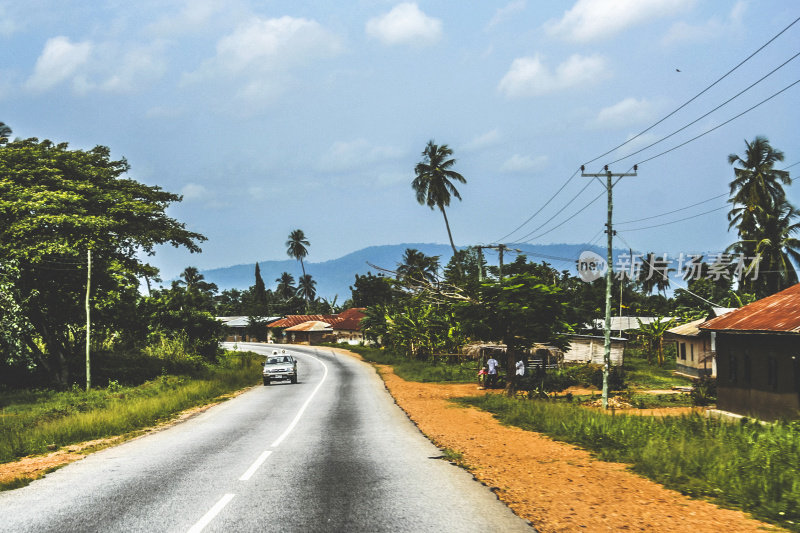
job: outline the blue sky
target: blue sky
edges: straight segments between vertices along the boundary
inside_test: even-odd
[[[37,0],[0,3],[0,119],[12,127],[15,136],[47,138],[79,148],[107,145],[115,156],[128,158],[133,178],[184,195],[184,201],[170,208],[170,214],[208,237],[200,256],[163,248],[152,261],[168,279],[189,265],[207,268],[286,257],[284,243],[290,230],[302,227],[311,242],[309,261],[325,261],[370,245],[410,242],[448,242],[441,214],[417,204],[410,183],[421,152],[430,138],[455,150],[456,168],[468,181],[448,211],[456,245],[527,240],[537,243],[603,242],[604,199],[581,209],[604,190],[593,182],[568,206],[590,178],[575,177],[530,223],[506,238],[570,178],[579,166],[634,136],[700,92],[800,16],[800,6],[796,1],[604,0],[479,2],[441,1],[192,1],[86,2]],[[740,118],[679,149],[640,165],[638,177],[625,179],[614,189],[616,221],[639,219],[678,209],[725,193],[733,174],[727,154],[744,152],[744,142],[762,134],[786,154],[785,166],[800,161],[798,84]],[[721,251],[732,239],[723,210],[671,225],[641,229],[725,206],[724,197],[673,214],[621,226],[619,246],[664,252]],[[591,172],[694,121],[800,51],[800,22],[749,61],[681,111],[616,152],[589,165]],[[799,58],[730,103],[667,140],[611,167],[617,173],[725,122],[800,78]],[[800,204],[797,184],[788,195]]]

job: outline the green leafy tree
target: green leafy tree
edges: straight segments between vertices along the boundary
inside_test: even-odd
[[[368,307],[388,304],[392,301],[394,294],[391,281],[381,274],[373,275],[370,271],[365,275],[356,274],[354,286],[350,286],[352,302],[352,306],[359,307]]]
[[[524,350],[536,342],[549,344],[564,348],[567,343],[561,332],[568,331],[568,325],[565,321],[566,313],[565,296],[560,288],[554,285],[543,283],[541,278],[532,273],[522,273],[505,276],[502,282],[492,281],[482,284],[479,301],[462,303],[457,305],[458,314],[464,322],[466,332],[474,338],[485,340],[498,340],[506,345],[506,371],[508,376],[513,376],[516,362]],[[508,389],[509,394],[513,394],[515,390],[514,380],[509,380]]]
[[[11,128],[4,123],[0,121],[0,145],[6,144],[9,140],[9,136],[13,133],[12,132]]]
[[[85,323],[86,253],[92,250],[92,300],[100,312],[93,314],[93,325],[100,331],[127,327],[115,309],[135,306],[140,277],[157,277],[157,270],[143,260],[160,244],[170,244],[199,253],[198,242],[205,240],[202,235],[187,230],[185,225],[167,216],[165,209],[182,198],[155,186],[147,186],[125,176],[130,169],[126,160],[111,160],[109,148],[99,146],[87,151],[69,149],[67,143],[55,144],[48,140],[26,139],[7,143],[0,152],[0,262],[15,261],[19,266],[18,288],[31,296],[24,307],[24,315],[36,334],[25,340],[38,365],[63,386],[70,384],[70,365],[81,357]]]
[[[466,179],[460,174],[451,169],[457,161],[451,157],[454,152],[446,145],[437,145],[431,139],[422,153],[423,160],[415,166],[415,178],[412,182],[412,187],[416,194],[416,198],[419,204],[426,205],[432,209],[438,208],[443,215],[453,253],[457,252],[453,239],[445,208],[449,206],[453,196],[461,201],[461,196],[453,182],[466,183]]]

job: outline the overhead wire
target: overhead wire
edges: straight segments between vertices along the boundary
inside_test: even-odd
[[[550,222],[560,214],[565,209],[581,196],[584,191],[591,185],[591,182],[587,182],[581,190],[566,204],[562,207],[562,211],[558,211],[547,220],[531,231],[522,237],[521,236],[520,241],[524,241],[533,234],[538,231]]]
[[[791,61],[800,56],[800,51],[793,56],[761,78],[722,103],[712,109],[699,117],[676,130],[646,146],[632,153],[619,158],[609,163],[611,165],[629,158],[653,147],[681,132],[723,107],[743,94],[779,70]]]
[[[715,86],[760,52],[784,33],[799,21],[800,17],[798,17],[764,44],[714,82],[656,122],[624,142],[600,155],[584,163],[584,167],[610,154],[640,137],[668,119]]]
[[[511,235],[515,233],[527,224],[540,213],[543,209],[547,207],[558,194],[577,176],[579,171],[576,170],[570,178],[564,182],[564,184],[537,210],[526,220],[516,228],[512,231],[500,238],[494,242],[501,242]]]
[[[619,225],[632,223],[639,222],[672,214],[688,209],[692,208],[728,195],[728,193],[724,193],[708,199],[671,211],[647,217],[636,219],[618,222],[613,223],[615,226]]]
[[[800,82],[800,78],[782,89],[740,113],[720,124],[688,140],[658,154],[638,162],[637,165],[641,165],[645,163],[667,154],[697,140],[702,137],[722,127],[748,113],[786,91]]]
[[[731,206],[726,205],[701,213],[679,219],[659,224],[636,228],[623,228],[623,231],[630,232],[634,231],[638,231],[660,227],[677,223],[696,218],[725,209],[729,208]]]

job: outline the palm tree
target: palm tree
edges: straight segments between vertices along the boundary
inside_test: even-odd
[[[316,296],[316,281],[312,279],[311,275],[304,274],[298,281],[297,295],[303,298],[308,302],[313,301]]]
[[[432,283],[436,281],[439,264],[439,256],[428,256],[416,249],[408,248],[404,253],[401,264],[397,267],[397,273],[399,281],[409,281],[413,283],[429,282]]]
[[[294,278],[289,272],[283,272],[280,277],[275,280],[278,284],[276,289],[276,293],[281,299],[287,300],[296,294],[296,289],[294,286]]]
[[[8,138],[12,133],[11,128],[4,123],[0,121],[0,144],[4,144],[8,142]]]
[[[464,184],[467,180],[460,174],[451,169],[455,163],[455,159],[450,158],[454,152],[445,144],[438,147],[431,139],[422,153],[424,159],[415,166],[415,178],[411,184],[416,194],[416,198],[419,203],[426,205],[432,209],[438,207],[443,214],[451,246],[455,255],[456,251],[445,208],[450,205],[451,196],[461,200],[461,196],[453,184],[453,180]]]
[[[771,208],[758,210],[755,217],[756,229],[751,239],[741,240],[730,247],[732,250],[744,253],[748,249],[761,256],[759,268],[758,282],[749,284],[759,298],[776,293],[798,282],[798,275],[792,261],[800,265],[800,240],[794,236],[800,229],[800,222],[795,222],[800,216],[800,210],[791,205],[787,200],[783,199],[779,204]]]
[[[287,255],[300,261],[302,271],[304,276],[306,275],[303,263],[303,258],[307,256],[308,252],[306,247],[310,245],[309,241],[305,237],[304,232],[300,229],[296,229],[291,232],[288,239],[285,243],[287,247]]]
[[[774,163],[784,160],[784,153],[773,148],[765,137],[757,136],[752,143],[745,141],[747,148],[743,158],[735,154],[728,155],[728,161],[731,165],[738,163],[741,168],[734,168],[735,179],[729,183],[731,197],[728,201],[734,205],[728,215],[729,229],[736,226],[740,239],[753,240],[752,232],[756,230],[756,212],[771,206],[778,206],[785,197],[784,185],[790,185],[792,181],[788,172],[774,169]]]
[[[204,280],[204,275],[200,274],[198,268],[191,266],[184,268],[184,270],[179,277],[181,278],[178,282],[179,285],[185,285],[188,291],[197,288],[200,283]]]
[[[659,292],[666,294],[667,289],[671,286],[669,276],[675,269],[668,267],[668,261],[665,257],[659,257],[654,253],[649,253],[646,259],[644,259],[645,263],[639,273],[637,281],[645,294],[651,294],[655,288]]]

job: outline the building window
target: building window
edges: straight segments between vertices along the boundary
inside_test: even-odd
[[[693,361],[694,361],[694,344],[690,344],[690,360]]]
[[[735,355],[731,354],[729,358],[729,366],[728,381],[732,384],[736,384],[737,380],[737,360]]]
[[[686,360],[686,345],[685,343],[681,343],[680,346],[680,356],[682,360]]]
[[[768,384],[771,390],[777,392],[778,388],[778,368],[777,359],[774,357],[768,357]]]

